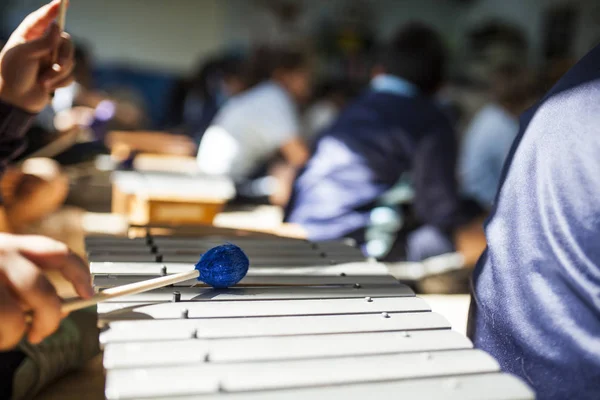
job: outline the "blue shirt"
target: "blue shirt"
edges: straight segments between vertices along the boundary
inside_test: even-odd
[[[400,96],[412,98],[420,94],[418,88],[410,82],[402,78],[387,74],[383,74],[374,78],[371,83],[371,88],[374,92],[394,94]]]
[[[465,133],[459,159],[459,167],[462,191],[466,196],[475,200],[482,206],[487,209],[491,208],[494,199],[500,182],[502,169],[513,142],[519,130],[518,119],[496,104],[491,104],[486,106],[476,114]]]
[[[422,223],[430,224],[447,231],[456,226],[459,206],[455,176],[455,135],[447,119],[431,100],[414,92],[414,86],[390,75],[373,81],[374,87],[343,111],[338,119],[320,138],[316,145],[315,152],[295,182],[291,200],[286,213],[286,221],[302,225],[311,240],[326,240],[349,236],[356,238],[360,244],[364,244],[364,229],[368,226],[370,213],[379,197],[396,184],[405,173],[409,173],[415,192],[414,205],[415,213]]]
[[[478,264],[474,276],[474,298],[471,325],[475,345],[496,357],[504,370],[520,376],[536,390],[539,399],[600,399],[600,47],[597,47],[568,72],[541,102],[522,116],[521,128],[503,171],[503,177],[494,208],[485,228],[488,247]]]

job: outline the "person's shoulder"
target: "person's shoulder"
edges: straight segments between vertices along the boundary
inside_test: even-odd
[[[506,111],[500,106],[494,103],[488,103],[481,108],[477,113],[475,117],[476,119],[491,120],[501,120],[506,118]]]
[[[544,121],[547,115],[549,120],[555,121],[559,119],[577,120],[590,118],[597,119],[598,112],[589,113],[590,108],[596,109],[600,86],[600,44],[593,49],[564,74],[558,82],[531,108],[521,115],[521,125],[526,128]]]
[[[253,88],[249,94],[254,100],[258,99],[265,102],[290,102],[291,100],[289,94],[279,85],[272,81],[268,81],[260,84]]]
[[[559,81],[555,84],[545,97],[546,98],[551,97],[562,92],[579,87],[593,81],[600,79],[600,43],[588,53],[563,75]]]
[[[518,130],[518,122],[516,118],[509,115],[507,111],[497,104],[490,103],[479,110],[473,118],[469,126],[467,134],[471,132],[478,135],[487,137],[496,135],[497,134],[507,134],[512,133],[512,137],[516,134],[516,130]]]
[[[571,144],[568,148],[575,149],[574,143],[571,139],[592,133],[596,135],[600,129],[600,114],[599,110],[600,98],[600,75],[595,81],[582,82],[578,85],[555,92],[537,105],[533,112],[526,113],[523,118],[522,124],[525,128],[525,133],[528,137],[553,138],[562,138],[569,139]],[[553,141],[557,146],[560,142]]]
[[[214,119],[213,123],[221,123],[230,119],[237,114],[240,107],[239,106],[241,103],[241,99],[236,96],[228,100],[218,111]]]
[[[360,103],[370,106],[382,107],[407,107],[413,105],[414,107],[416,97],[413,97],[396,94],[393,93],[381,92],[369,90],[362,95],[359,99]]]
[[[600,97],[600,47],[597,47],[570,70],[561,79],[537,104],[521,115],[520,122],[521,128],[516,140],[518,144],[514,147],[508,162],[517,165],[536,163],[537,166],[544,165],[545,170],[568,170],[564,167],[570,163],[590,162],[595,163],[597,159],[593,150],[600,148],[600,115],[598,108]],[[514,170],[527,170],[524,168],[514,168]],[[588,157],[593,152],[594,156]]]
[[[265,83],[261,83],[241,93],[234,96],[226,102],[218,113],[216,120],[228,120],[232,118],[235,118],[239,115],[245,118],[256,114],[257,108],[261,108],[261,105],[269,102],[268,99],[270,97],[270,88]]]
[[[365,120],[365,116],[369,116],[368,120],[389,118],[390,115],[397,116],[403,113],[407,108],[410,103],[409,99],[402,96],[387,93],[383,93],[372,91],[366,91],[357,97],[346,109],[346,112],[342,115],[349,119]]]
[[[558,135],[569,135],[577,126],[577,132],[581,133],[593,130],[595,132],[600,124],[600,113],[598,113],[598,106],[600,98],[600,44],[584,57],[564,75],[548,93],[533,107],[521,116],[521,122],[522,126],[530,136],[536,130],[547,135],[551,133]]]
[[[349,124],[353,126],[359,126],[363,124],[371,124],[380,119],[383,112],[383,108],[378,99],[377,93],[369,92],[365,92],[357,97],[342,110],[332,128],[335,128],[336,125],[345,124]]]

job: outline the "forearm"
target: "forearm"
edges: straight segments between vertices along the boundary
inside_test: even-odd
[[[8,233],[12,232],[6,213],[6,211],[4,207],[0,205],[0,233]]]
[[[309,151],[306,145],[300,137],[296,137],[284,143],[281,147],[280,150],[287,164],[292,168],[299,169],[303,167],[309,159],[310,155]]]

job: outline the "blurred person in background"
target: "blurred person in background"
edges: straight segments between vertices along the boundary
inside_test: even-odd
[[[354,238],[370,256],[368,232],[377,218],[381,199],[399,183],[406,182],[414,194],[411,207],[415,222],[394,227],[391,233],[392,243],[387,243],[384,252],[379,249],[375,252],[380,259],[416,261],[454,251],[453,233],[469,219],[463,214],[455,177],[456,143],[454,131],[444,113],[438,108],[433,97],[443,83],[446,58],[446,52],[439,34],[427,26],[419,23],[412,23],[400,29],[393,37],[368,91],[344,110],[334,124],[319,137],[314,154],[295,182],[291,200],[286,211],[286,221],[300,225],[311,240],[329,240],[347,237]],[[399,207],[387,207],[387,214],[399,211]]]
[[[213,123],[205,133],[201,141],[197,158],[200,171],[210,175],[221,175],[231,177],[241,188],[240,192],[244,192],[244,185],[248,183],[253,186],[252,180],[266,176],[274,179],[266,181],[268,187],[263,194],[270,196],[273,203],[284,205],[288,200],[291,183],[297,170],[304,165],[309,156],[309,151],[303,137],[298,107],[310,97],[311,73],[308,58],[302,51],[275,49],[262,52],[261,56],[252,61],[257,65],[254,81],[259,82],[264,75],[267,79],[228,101],[217,115]]]
[[[95,61],[91,49],[82,43],[77,43],[75,53],[76,67],[74,71],[74,81],[71,85],[56,92],[51,104],[37,118],[43,128],[52,134],[64,132],[79,126],[88,129],[91,135],[90,140],[102,142],[108,130],[136,130],[143,129],[147,123],[148,118],[146,114],[144,101],[141,95],[135,90],[126,86],[119,86],[103,90],[97,87],[94,78]],[[89,145],[84,148],[79,148],[79,152],[93,151]]]
[[[74,72],[75,82],[69,87],[57,92],[52,105],[55,113],[61,113],[62,120],[60,124],[56,124],[58,118],[54,119],[56,129],[61,130],[68,129],[70,120],[73,124],[87,126],[92,129],[95,139],[103,139],[107,129],[124,130],[136,130],[143,129],[147,123],[148,117],[146,113],[144,101],[140,93],[128,86],[118,86],[109,88],[105,90],[98,88],[94,79],[94,72],[95,64],[92,50],[82,43],[77,45],[75,54],[77,65]],[[104,129],[96,129],[96,125],[106,121],[108,126]]]
[[[94,108],[99,99],[86,98],[88,94],[93,91],[93,77],[92,73],[93,67],[93,62],[91,54],[88,48],[82,44],[76,44],[75,55],[76,66],[74,72],[74,82],[68,87],[58,90],[53,99],[51,108],[55,113],[73,108],[73,107],[86,105]]]
[[[201,140],[202,136],[213,120],[219,110],[228,99],[242,92],[246,87],[246,81],[244,75],[244,61],[241,57],[228,55],[216,58],[212,58],[204,62],[191,79],[178,82],[175,86],[172,93],[167,118],[167,129],[192,137],[198,144]]]
[[[518,117],[527,108],[532,105],[537,96],[537,92],[532,75],[526,68],[515,64],[505,64],[496,67],[492,74],[491,87],[492,102],[485,106],[476,114],[466,131],[462,145],[459,164],[461,185],[463,194],[475,200],[485,209],[489,210],[494,200],[500,180],[502,168],[518,131],[519,125]]]

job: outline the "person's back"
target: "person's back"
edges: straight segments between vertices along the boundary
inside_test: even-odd
[[[311,240],[326,240],[352,236],[362,245],[366,241],[365,234],[375,203],[388,190],[397,183],[405,173],[409,173],[416,193],[414,208],[420,222],[435,229],[434,239],[443,242],[443,252],[453,250],[447,233],[453,230],[458,210],[455,182],[455,137],[449,122],[436,106],[430,96],[441,83],[444,56],[441,43],[434,32],[420,25],[411,25],[399,32],[392,47],[386,73],[375,78],[369,91],[345,110],[331,128],[320,137],[314,154],[296,181],[292,198],[286,213],[286,221],[300,225]],[[408,258],[423,258],[429,251],[416,251],[419,255],[411,256],[410,248]],[[408,80],[403,71],[410,71],[413,79]]]
[[[198,153],[198,163],[201,171],[208,174],[226,175],[239,182],[250,178],[276,155],[281,152],[288,163],[296,167],[303,165],[307,157],[307,151],[301,139],[299,118],[295,101],[299,101],[308,94],[308,72],[305,65],[306,61],[301,53],[282,53],[276,57],[281,64],[273,66],[272,78],[231,99],[217,115],[214,121],[203,136]]]
[[[522,127],[503,172],[503,178],[492,214],[486,226],[488,248],[480,260],[474,276],[474,299],[470,329],[476,346],[489,352],[498,359],[503,369],[523,377],[536,391],[539,399],[600,399],[600,116],[600,47],[597,47],[566,75],[538,105],[524,114],[521,120]]]
[[[477,113],[471,122],[467,130],[461,147],[460,162],[459,166],[462,190],[465,195],[473,198],[484,207],[489,209],[493,202],[498,186],[503,165],[519,128],[518,120],[498,104],[491,103],[487,105]]]
[[[207,131],[198,156],[199,164],[202,170],[231,176],[235,179],[244,178],[250,175],[278,151],[279,147],[292,135],[297,132],[299,124],[293,101],[285,90],[273,81],[267,81],[231,99],[217,115],[211,127]],[[222,141],[226,137],[236,149],[229,154],[231,159],[225,157],[224,153],[214,154],[213,141]]]
[[[510,63],[498,65],[492,73],[491,86],[491,102],[480,110],[474,117],[466,131],[461,148],[459,167],[462,191],[464,195],[476,201],[487,210],[491,208],[500,180],[502,169],[513,142],[519,130],[518,116],[533,103],[537,94],[532,77],[528,70],[524,67]]]
[[[405,172],[426,173],[425,168],[414,168],[420,152],[427,152],[426,146],[430,143],[440,148],[439,155],[444,159],[428,159],[433,163],[452,163],[454,140],[453,133],[444,115],[428,99],[372,90],[360,97],[355,103],[348,107],[330,129],[321,136],[315,153],[310,160],[306,169],[297,180],[294,201],[289,219],[293,222],[301,221],[311,238],[318,240],[333,239],[365,227],[369,219],[368,207],[396,183]],[[313,230],[312,221],[316,224]]]
[[[245,80],[243,75],[244,63],[242,59],[231,55],[226,55],[221,57],[204,60],[196,73],[188,79],[180,79],[175,83],[171,93],[165,123],[167,129],[176,133],[183,133],[193,138],[198,143],[218,112],[228,99],[245,90]]]

